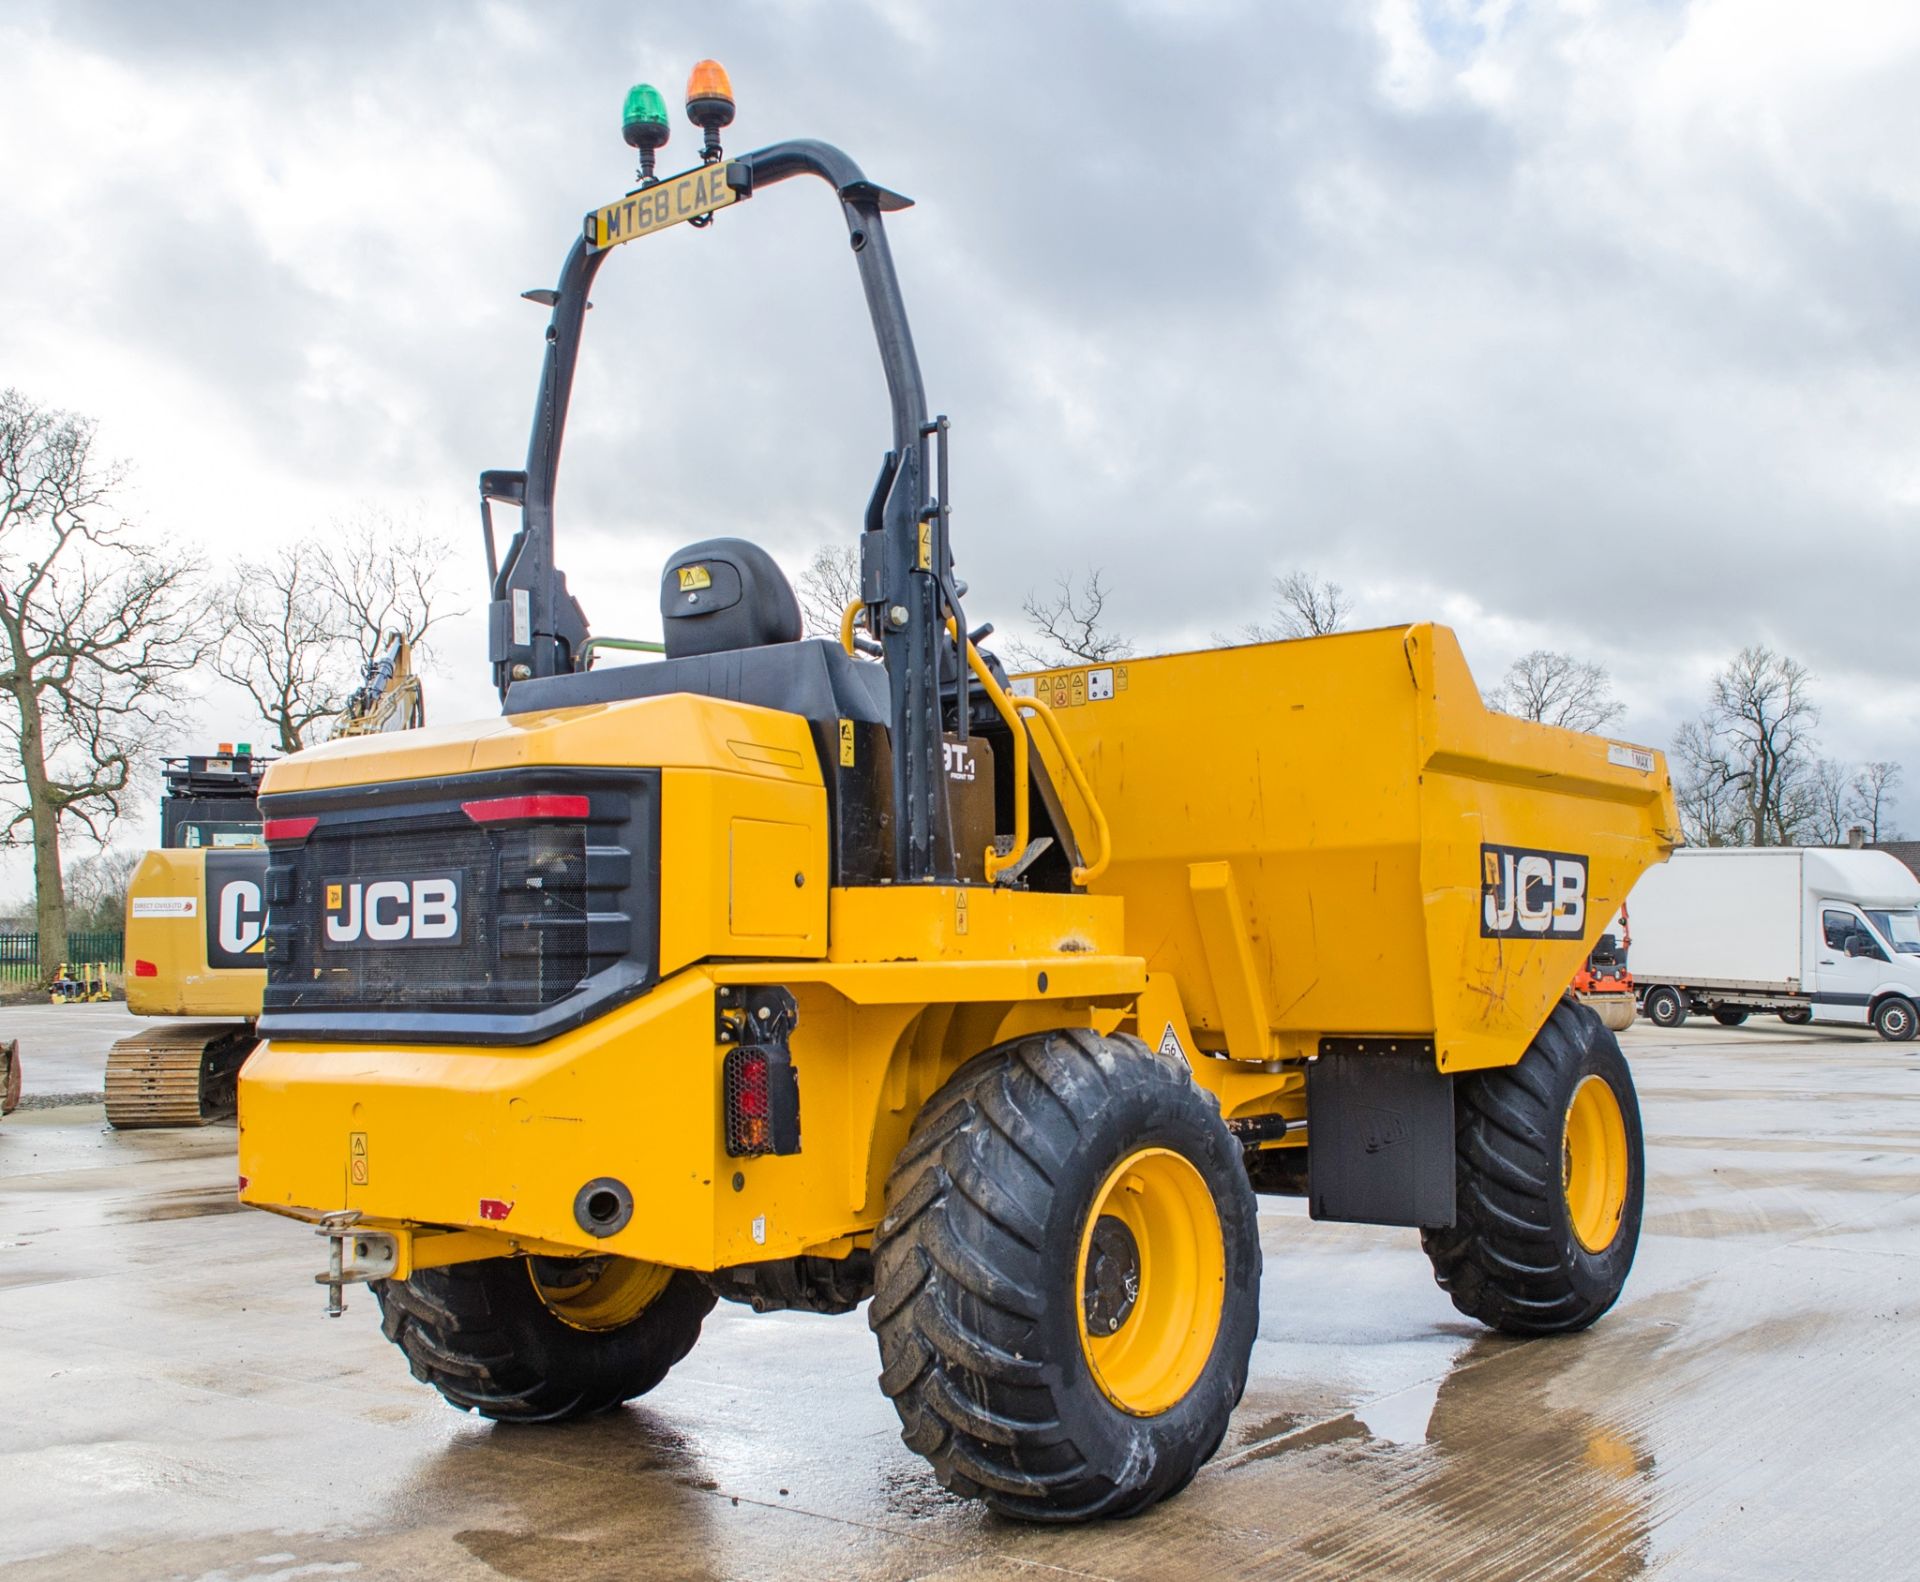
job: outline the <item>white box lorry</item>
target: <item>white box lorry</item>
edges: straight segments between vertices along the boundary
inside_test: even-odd
[[[1677,1027],[1691,1013],[1709,1014],[1724,1025],[1739,1025],[1753,1012],[1772,1012],[1791,1024],[1818,1021],[1872,1026],[1889,1041],[1911,1039],[1920,1014],[1920,882],[1897,858],[1879,851],[1820,848],[1684,848],[1641,878],[1626,903],[1633,930],[1632,970],[1643,1013],[1661,1027]]]

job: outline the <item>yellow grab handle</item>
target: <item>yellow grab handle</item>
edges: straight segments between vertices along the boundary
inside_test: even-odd
[[[1099,877],[1106,870],[1111,858],[1110,830],[1106,818],[1080,765],[1049,706],[1036,697],[1020,696],[1012,700],[1016,708],[1030,711],[1043,721],[1053,744],[1069,774],[1074,786],[1093,818],[1098,845],[1098,859],[1087,866],[1075,866],[1072,875],[1075,883],[1084,885]]]
[[[864,602],[858,598],[848,603],[841,616],[839,636],[841,645],[849,657],[856,657],[856,650],[854,635],[854,627],[857,613],[864,608]]]

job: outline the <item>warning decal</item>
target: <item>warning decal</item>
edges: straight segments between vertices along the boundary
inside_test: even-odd
[[[1165,1024],[1163,1035],[1158,1046],[1158,1053],[1164,1057],[1175,1058],[1189,1064],[1187,1055],[1175,1031],[1173,1025],[1170,1021]]]

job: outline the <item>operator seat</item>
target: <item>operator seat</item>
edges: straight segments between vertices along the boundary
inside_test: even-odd
[[[669,557],[662,575],[660,601],[666,656],[671,660],[800,641],[803,634],[802,613],[790,583],[771,556],[759,546],[738,538],[717,538],[694,543]]]

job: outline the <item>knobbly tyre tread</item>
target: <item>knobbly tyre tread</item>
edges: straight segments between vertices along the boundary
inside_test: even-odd
[[[886,1212],[875,1234],[875,1289],[868,1320],[879,1341],[882,1387],[900,1414],[903,1442],[929,1461],[944,1487],[1014,1517],[1056,1522],[1131,1515],[1181,1490],[1217,1448],[1243,1389],[1256,1322],[1260,1258],[1254,1202],[1234,1140],[1184,1068],[1160,1059],[1136,1040],[1072,1030],[1017,1039],[972,1059],[924,1106],[888,1180]],[[1188,1396],[1155,1418],[1130,1417],[1108,1402],[1087,1369],[1079,1344],[1078,1241],[1087,1204],[1112,1163],[1136,1146],[1180,1146],[1214,1190],[1228,1255],[1228,1288],[1212,1357]]]
[[[659,1296],[632,1322],[616,1330],[589,1332],[570,1327],[545,1307],[535,1292],[523,1258],[497,1258],[420,1271],[407,1279],[371,1283],[382,1312],[382,1332],[405,1353],[414,1377],[434,1387],[452,1405],[495,1420],[533,1423],[572,1420],[612,1408],[653,1389],[691,1350],[716,1297],[696,1275],[677,1271]]]
[[[1616,1040],[1589,1008],[1563,999],[1518,1064],[1511,1067],[1470,1073],[1455,1080],[1456,1220],[1452,1227],[1421,1231],[1437,1282],[1461,1312],[1505,1333],[1530,1336],[1574,1332],[1593,1323],[1616,1302],[1632,1264],[1644,1202],[1643,1134],[1629,1070]],[[1565,1112],[1578,1082],[1591,1073],[1607,1078],[1621,1104],[1630,1160],[1628,1189],[1619,1232],[1603,1253],[1588,1253],[1572,1234],[1561,1176]]]

